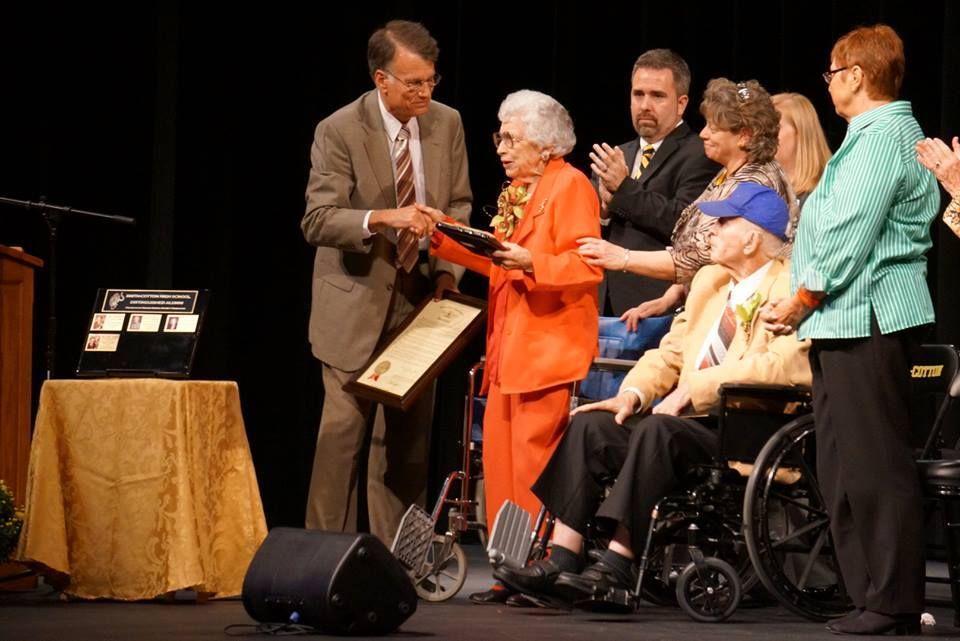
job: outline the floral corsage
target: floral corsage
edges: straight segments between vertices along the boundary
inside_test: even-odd
[[[497,203],[497,212],[489,225],[502,234],[504,238],[509,239],[512,235],[523,216],[524,208],[531,196],[526,185],[506,183],[498,198]]]
[[[741,304],[735,305],[735,312],[741,327],[745,334],[748,343],[751,337],[752,322],[761,303],[762,298],[760,292],[756,292]]]

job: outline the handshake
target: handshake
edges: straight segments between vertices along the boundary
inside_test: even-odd
[[[369,231],[379,233],[391,228],[399,231],[406,230],[420,238],[431,235],[437,222],[445,221],[446,217],[440,210],[419,203],[396,209],[376,210],[372,212],[368,222]]]

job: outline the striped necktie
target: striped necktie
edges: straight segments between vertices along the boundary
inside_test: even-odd
[[[393,152],[396,175],[397,207],[401,208],[414,204],[416,199],[411,155],[409,149],[410,130],[404,124],[398,133],[394,145]],[[410,272],[417,263],[419,244],[417,235],[406,228],[398,231],[396,266]]]
[[[716,331],[710,338],[708,347],[697,369],[705,369],[720,364],[724,358],[735,334],[737,325],[735,312],[729,305],[729,295]]]
[[[654,145],[648,144],[643,147],[639,162],[633,176],[634,179],[639,179],[644,171],[649,165],[655,152]]]

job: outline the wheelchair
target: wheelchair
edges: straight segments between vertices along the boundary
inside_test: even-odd
[[[653,512],[644,550],[639,556],[639,577],[633,590],[610,590],[578,605],[599,609],[633,610],[644,600],[660,605],[677,604],[695,620],[706,622],[720,622],[735,613],[743,594],[762,589],[791,612],[813,621],[824,621],[844,614],[852,608],[836,561],[826,508],[816,479],[815,435],[809,388],[730,384],[721,387],[721,407],[718,417],[719,448],[713,463],[694,469],[689,485],[661,499]],[[950,345],[925,345],[919,350],[911,370],[911,419],[915,434],[927,438],[917,466],[926,495],[940,503],[946,539],[947,564],[956,625],[960,626],[960,460],[930,458],[943,442],[943,430],[951,403],[960,393],[957,351]]]
[[[550,524],[543,510],[532,524],[529,516],[523,509],[511,515],[509,525],[504,521],[499,531],[510,539],[508,546],[501,541],[488,541],[483,505],[482,444],[482,425],[486,399],[478,394],[484,363],[481,359],[468,372],[468,389],[465,401],[462,440],[462,466],[446,477],[432,512],[428,513],[418,506],[410,506],[402,520],[391,550],[410,575],[419,597],[428,602],[444,602],[457,594],[465,582],[467,569],[466,555],[459,543],[461,533],[474,530],[499,563],[512,560],[521,564],[532,556],[537,558],[545,553]],[[636,332],[627,332],[624,324],[616,318],[601,318],[599,330],[599,358],[588,376],[580,385],[596,394],[617,388],[626,369],[603,367],[602,362],[632,363],[647,349],[656,345],[669,328],[673,315],[643,319]],[[446,508],[448,529],[441,534],[435,530]],[[543,532],[542,544],[535,545],[537,539],[528,532]],[[614,360],[612,355],[632,360]],[[496,552],[498,545],[504,551]]]

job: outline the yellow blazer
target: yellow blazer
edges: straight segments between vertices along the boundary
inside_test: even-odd
[[[812,377],[808,359],[809,341],[800,341],[793,335],[777,337],[764,329],[757,312],[749,324],[749,337],[740,321],[723,362],[713,368],[699,369],[696,360],[706,338],[726,304],[731,278],[725,269],[715,264],[700,269],[693,280],[684,311],[678,315],[657,349],[647,351],[625,378],[620,389],[633,386],[642,392],[647,403],[664,396],[681,383],[688,385],[692,406],[697,413],[707,412],[719,405],[718,388],[724,382],[810,385]],[[757,290],[761,295],[761,305],[770,300],[789,296],[789,266],[783,261],[776,259]]]

